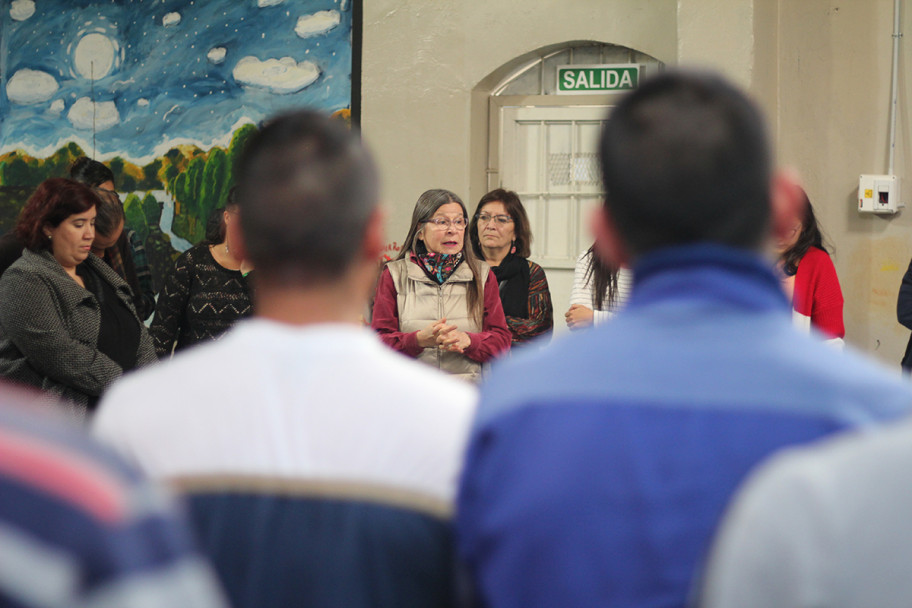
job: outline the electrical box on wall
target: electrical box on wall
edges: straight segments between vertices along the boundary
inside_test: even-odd
[[[859,213],[895,214],[903,206],[900,202],[900,179],[895,175],[868,175],[860,175],[859,181],[858,192]]]

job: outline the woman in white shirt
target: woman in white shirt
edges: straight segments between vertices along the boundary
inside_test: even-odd
[[[565,319],[569,329],[575,330],[597,324],[611,318],[619,308],[625,304],[629,296],[632,285],[632,272],[626,268],[615,269],[604,263],[594,252],[594,245],[577,257],[570,302],[571,306],[565,314]]]

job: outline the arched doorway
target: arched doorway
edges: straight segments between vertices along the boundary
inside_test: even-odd
[[[588,223],[591,210],[602,198],[596,150],[601,126],[619,94],[630,87],[619,87],[609,91],[560,91],[557,74],[561,68],[576,67],[601,76],[597,84],[609,85],[611,79],[603,76],[609,69],[616,72],[635,68],[637,79],[664,70],[664,64],[651,56],[626,47],[598,42],[571,42],[540,49],[509,62],[491,74],[476,87],[474,120],[487,120],[486,128],[472,131],[486,133],[484,168],[476,164],[473,192],[501,187],[517,191],[528,212],[533,233],[532,258],[547,272],[555,313],[555,331],[565,330],[562,315],[568,306],[575,262],[578,254],[592,244]]]

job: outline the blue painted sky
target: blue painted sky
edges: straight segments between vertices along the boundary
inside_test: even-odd
[[[206,149],[214,144],[226,144],[232,130],[245,121],[257,122],[283,108],[310,106],[332,111],[351,105],[351,8],[348,0],[4,0],[0,39],[0,153],[17,148],[45,157],[66,141],[75,140],[91,155],[94,120],[96,155],[101,161],[116,155],[145,163],[177,143],[195,143]]]

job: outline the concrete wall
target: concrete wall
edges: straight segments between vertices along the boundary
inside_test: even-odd
[[[893,5],[889,0],[840,3],[816,0],[798,2],[782,2],[780,8],[779,88],[780,92],[779,154],[781,162],[799,169],[830,244],[846,300],[845,317],[848,341],[894,366],[901,358],[909,333],[896,322],[895,309],[898,286],[912,254],[912,241],[909,228],[912,221],[908,211],[896,217],[864,216],[856,212],[858,174],[887,172]],[[910,93],[907,79],[901,77],[902,91],[895,170],[899,175],[907,174],[908,144],[908,118],[906,108]],[[906,32],[912,21],[904,19]],[[904,49],[900,57],[908,57],[908,49]]]
[[[390,241],[402,241],[407,231],[411,210],[419,194],[429,188],[447,188],[461,195],[470,207],[483,193],[484,176],[472,175],[472,161],[485,153],[486,122],[472,119],[472,91],[496,70],[514,59],[545,46],[571,41],[590,40],[615,43],[640,50],[667,62],[674,62],[676,51],[676,2],[672,0],[573,0],[542,0],[531,5],[523,0],[436,0],[427,3],[408,0],[367,0],[364,5],[362,124],[364,135],[380,158],[389,212],[388,235]]]
[[[901,355],[909,333],[895,321],[895,300],[900,280],[912,254],[912,210],[893,218],[858,215],[855,200],[858,174],[886,172],[893,5],[889,0],[838,3],[831,0],[650,0],[544,0],[532,6],[521,0],[436,0],[432,2],[369,0],[364,5],[363,122],[365,137],[380,157],[389,212],[389,241],[402,241],[415,199],[427,187],[445,187],[462,194],[470,206],[484,192],[477,158],[485,153],[486,125],[477,116],[484,111],[485,87],[507,63],[544,46],[587,39],[624,45],[652,55],[668,64],[712,66],[751,91],[766,111],[780,163],[796,168],[802,175],[830,244],[846,298],[845,317],[848,341],[894,366]],[[895,172],[904,176],[909,155],[908,103],[912,83],[902,77]],[[912,16],[905,16],[903,30],[912,32]],[[903,49],[900,69],[907,65],[908,49]],[[905,184],[912,196],[912,179]]]

